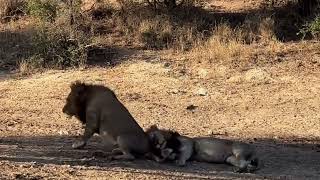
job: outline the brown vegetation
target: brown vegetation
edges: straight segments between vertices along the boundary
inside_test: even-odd
[[[24,12],[24,7],[26,0],[0,0],[0,20],[1,22],[5,22],[12,18],[16,15],[23,14]]]
[[[268,44],[299,37],[298,30],[292,21],[297,21],[302,26],[304,22],[298,12],[294,12],[296,8],[287,4],[267,3],[263,5],[257,5],[253,11],[248,10],[241,12],[226,13],[221,15],[207,8],[209,2],[199,1],[149,1],[145,3],[137,1],[99,1],[89,0],[79,3],[68,1],[59,3],[48,1],[31,0],[24,2],[30,17],[26,19],[33,28],[31,32],[31,52],[15,60],[23,74],[33,73],[33,69],[76,67],[88,65],[91,59],[99,60],[93,56],[109,57],[110,47],[120,46],[131,47],[137,49],[141,48],[155,50],[168,49],[178,52],[188,51],[191,59],[198,59],[203,62],[228,64],[232,66],[246,66],[252,55],[250,48],[260,43]],[[22,1],[9,1],[13,3],[5,3],[7,8],[21,6]],[[304,29],[301,34],[305,37],[317,28]],[[13,28],[6,26],[4,32],[17,31]],[[292,14],[293,17],[280,18],[284,14]],[[111,62],[111,60],[101,59],[101,61]],[[99,55],[94,52],[104,53]],[[312,33],[315,37],[318,33]]]

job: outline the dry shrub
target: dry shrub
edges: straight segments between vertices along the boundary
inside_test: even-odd
[[[39,70],[38,68],[37,70],[33,64],[29,62],[31,60],[23,60],[19,62],[18,65],[18,69],[20,74],[23,75],[29,75]]]
[[[125,39],[126,45],[133,45],[142,46],[149,49],[161,49],[172,48],[182,50],[186,50],[190,49],[199,36],[202,36],[203,31],[208,31],[213,21],[209,21],[209,17],[207,12],[199,7],[189,5],[176,7],[174,11],[169,11],[165,8],[155,10],[151,7],[140,2],[127,0],[129,1],[119,1],[120,8],[115,12],[108,22],[114,25],[114,30],[118,32]]]
[[[52,0],[29,0],[28,8],[31,15],[37,19],[33,24],[35,31],[32,37],[31,45],[33,48],[31,56],[25,59],[23,59],[19,65],[21,72],[29,72],[28,69],[34,70],[35,69],[40,70],[38,69],[56,68],[60,69],[68,67],[78,67],[86,64],[87,59],[88,49],[92,42],[92,34],[88,33],[81,28],[84,24],[89,22],[89,19],[80,13],[80,3],[75,3],[71,4],[65,3],[58,3]]]
[[[143,42],[145,47],[150,48],[155,48],[159,49],[164,48],[168,48],[172,40],[172,30],[173,28],[169,21],[157,19],[155,20],[145,20],[140,23],[139,32],[139,38],[141,42]]]
[[[258,41],[266,42],[272,40],[276,37],[274,31],[274,20],[272,17],[264,16],[250,16],[245,19],[242,25],[239,26],[239,30],[242,32],[244,40],[248,44]]]
[[[266,17],[268,18],[263,18],[260,23],[259,28],[259,33],[261,40],[266,41],[272,40],[276,38],[275,34],[274,33],[274,20],[270,17]]]
[[[3,26],[6,27],[4,32],[0,32],[0,42],[3,42],[0,47],[0,58],[2,57],[7,61],[6,63],[14,65],[24,74],[28,74],[38,70],[50,68],[56,68],[77,67],[86,63],[88,51],[92,44],[92,36],[81,29],[81,25],[90,20],[81,14],[77,8],[78,4],[75,4],[75,7],[71,7],[66,4],[61,2],[57,5],[57,1],[47,0],[28,0],[26,6],[32,16],[28,18],[28,20],[24,28],[15,27],[16,23],[8,23]],[[70,14],[74,14],[73,19],[76,21],[71,25],[71,18]],[[25,21],[20,23],[24,24]]]
[[[240,25],[236,27],[232,27],[229,23],[221,22],[215,26],[212,32],[212,36],[203,42],[200,41],[200,43],[192,49],[189,55],[193,61],[210,65],[215,64],[222,64],[231,67],[243,67],[248,65],[251,63],[257,63],[252,61],[250,57],[255,53],[255,46],[258,44],[263,45],[268,48],[268,52],[273,53],[278,52],[279,48],[283,44],[277,40],[274,33],[274,22],[272,18],[268,17],[258,17],[247,17],[244,22]]]
[[[10,19],[12,17],[19,14],[22,14],[24,10],[24,6],[26,1],[24,0],[0,0],[0,20],[2,21],[6,21]]]
[[[39,8],[30,8],[35,10],[35,16],[46,17],[48,7],[52,5],[58,8],[49,8],[53,12],[53,16],[47,16],[53,18],[48,21],[42,18],[36,29],[37,32],[33,36],[34,55],[23,62],[20,69],[28,69],[29,65],[48,68],[56,67],[61,68],[71,66],[77,66],[86,62],[87,48],[94,40],[95,44],[113,45],[131,45],[153,49],[173,49],[179,51],[191,50],[190,55],[199,61],[211,63],[238,63],[245,57],[248,51],[246,47],[250,44],[259,41],[267,42],[274,39],[273,31],[274,27],[273,19],[256,16],[249,17],[241,24],[237,26],[223,22],[216,23],[220,20],[199,6],[193,3],[183,6],[176,7],[174,11],[158,8],[156,11],[140,1],[128,0],[122,1],[118,0],[116,5],[105,0],[95,0],[90,5],[76,3],[71,7],[67,4],[61,1],[58,5],[52,0],[45,0],[49,5],[43,6],[43,12],[38,12]],[[31,2],[43,2],[40,0],[28,0]]]
[[[241,30],[233,29],[227,24],[221,24],[216,26],[215,30],[213,31],[213,35],[206,41],[200,44],[192,49],[189,55],[199,63],[212,64],[228,64],[233,63],[233,59],[241,59],[241,56],[246,56],[246,48],[243,34],[242,34]]]
[[[151,7],[142,4],[136,1],[132,1],[121,1],[120,5],[121,9],[120,13],[116,13],[113,17],[114,23],[117,28],[126,38],[127,42],[131,42],[142,45],[147,48],[152,49],[162,49],[166,48],[185,51],[190,49],[197,45],[199,41],[205,41],[217,31],[213,30],[218,27],[221,22],[226,22],[226,20],[222,20],[204,9],[193,1],[187,5],[176,7],[173,12],[165,8],[157,8],[156,11]],[[244,22],[230,25],[235,31],[241,33],[241,40],[248,44],[258,41],[268,41],[274,39],[274,21],[272,17],[256,16],[247,17]]]
[[[27,24],[22,20],[18,20],[16,21],[12,21],[8,23],[4,24],[1,25],[0,36],[0,61],[1,67],[4,67],[5,69],[12,70],[16,67],[18,61],[27,57],[31,54],[32,47],[30,46],[31,40],[32,35],[33,37],[33,28]]]
[[[216,21],[222,21],[209,12],[205,10],[193,0],[185,1],[184,4],[174,8],[174,11],[170,11],[164,6],[159,6],[156,10],[147,3],[142,3],[141,1],[129,0],[117,0],[118,4],[114,5],[114,1],[110,2],[105,0],[97,2],[85,1],[86,7],[86,20],[79,23],[78,29],[90,33],[94,36],[104,37],[108,39],[108,43],[120,43],[116,45],[126,45],[138,47],[143,47],[149,49],[172,49],[182,51],[189,50],[198,44],[199,41],[207,40],[212,35],[213,31],[217,25]],[[273,38],[273,19],[253,16],[246,19],[244,23],[237,26],[237,31],[241,31],[243,38],[247,44],[254,42],[261,39],[265,40]],[[103,41],[106,42],[103,38],[99,38]]]
[[[91,42],[91,38],[80,32],[67,27],[61,28],[55,24],[47,23],[41,23],[37,25],[37,30],[33,37],[32,41],[33,49],[33,55],[26,62],[31,64],[36,68],[61,68],[77,66],[83,65],[86,61],[87,55],[87,48]]]

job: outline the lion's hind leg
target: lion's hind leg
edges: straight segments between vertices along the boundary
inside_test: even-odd
[[[234,170],[236,171],[234,172],[245,172],[247,168],[248,164],[250,164],[250,162],[242,159],[240,159],[234,155],[230,156],[226,159],[226,161],[227,163],[232,165],[238,168]]]
[[[233,156],[229,156],[226,160],[226,163],[230,164],[236,167],[235,172],[240,172],[238,173],[247,172],[252,172],[258,169],[258,160],[257,158],[253,159],[246,159],[238,155],[231,155]]]

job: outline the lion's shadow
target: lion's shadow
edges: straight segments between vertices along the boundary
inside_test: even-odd
[[[133,161],[111,161],[106,158],[99,156],[92,158],[94,154],[99,154],[105,147],[101,145],[99,137],[93,137],[85,148],[80,150],[72,149],[71,144],[77,138],[72,136],[42,136],[40,137],[5,137],[0,139],[0,161],[21,162],[41,164],[49,164],[94,167],[98,170],[119,171],[116,167],[122,167],[121,171],[133,173],[156,174],[163,176],[179,176],[174,172],[178,172],[197,179],[207,179],[211,177],[240,177],[260,179],[277,176],[290,175],[295,177],[300,176],[306,177],[320,176],[318,169],[320,169],[320,158],[319,154],[320,150],[320,140],[313,140],[312,143],[292,143],[280,141],[276,141],[269,139],[257,139],[254,143],[257,147],[263,163],[263,167],[254,174],[240,174],[233,173],[233,167],[223,164],[213,164],[193,162],[188,163],[186,167],[178,167],[170,163],[157,163],[153,161],[140,159]],[[300,171],[295,173],[292,169],[300,169]]]

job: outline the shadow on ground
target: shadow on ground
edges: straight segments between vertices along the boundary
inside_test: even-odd
[[[277,141],[269,139],[258,139],[252,143],[256,145],[258,150],[258,154],[262,162],[262,168],[254,174],[241,174],[233,173],[233,167],[222,164],[212,164],[195,162],[191,162],[185,167],[177,167],[170,163],[160,164],[147,160],[137,160],[129,162],[125,161],[110,161],[102,157],[91,158],[95,154],[101,152],[103,148],[98,137],[93,138],[83,150],[76,150],[71,148],[72,143],[77,137],[63,136],[43,136],[41,137],[6,137],[0,139],[0,161],[31,163],[35,163],[40,165],[49,164],[79,166],[101,170],[117,171],[134,173],[155,174],[174,177],[174,173],[178,172],[183,175],[196,179],[210,179],[210,177],[245,178],[253,178],[257,179],[272,178],[285,178],[320,179],[320,140],[299,140],[299,142],[287,141]]]

